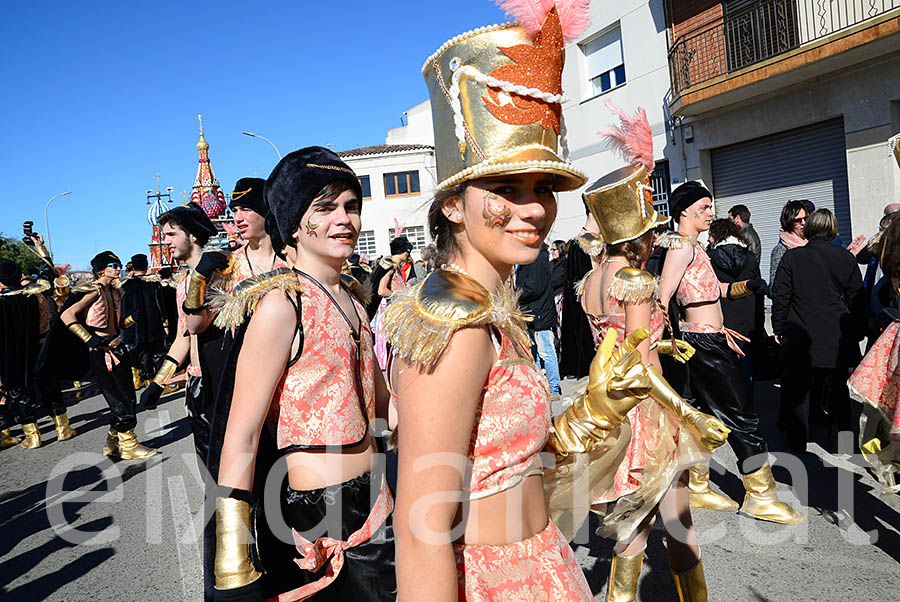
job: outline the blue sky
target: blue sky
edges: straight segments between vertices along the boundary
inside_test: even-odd
[[[197,113],[202,114],[214,172],[227,193],[238,178],[255,173],[265,178],[278,159],[267,143],[240,134],[245,129],[270,138],[283,153],[311,144],[330,145],[337,150],[382,143],[387,130],[400,125],[401,112],[428,98],[420,70],[423,61],[447,39],[470,28],[506,20],[501,11],[489,0],[346,2],[86,2],[39,1],[7,3],[0,25],[0,75],[4,91],[0,98],[0,162],[5,176],[0,196],[0,233],[20,237],[22,221],[32,219],[36,230],[44,234],[43,205],[54,195],[71,189],[72,194],[54,201],[48,214],[55,260],[84,268],[95,253],[110,248],[124,258],[146,250],[150,235],[145,190],[155,188],[157,171],[162,187],[173,186],[177,203],[183,190],[190,192],[197,166]]]

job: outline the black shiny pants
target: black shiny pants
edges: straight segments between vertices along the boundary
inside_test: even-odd
[[[728,441],[736,455],[741,473],[746,475],[759,467],[755,466],[745,472],[744,463],[748,458],[767,452],[767,447],[759,428],[759,421],[740,361],[740,356],[728,346],[725,335],[720,333],[696,333],[682,332],[683,338],[696,349],[696,353],[688,363],[691,391],[701,410],[717,417],[731,430]]]
[[[188,417],[192,431],[196,453],[201,464],[205,466],[208,457],[210,436],[211,405],[214,400],[209,399],[208,388],[202,377],[196,376],[188,376],[186,390],[186,402]]]
[[[286,523],[311,541],[326,535],[346,541],[352,534],[363,526],[379,493],[381,476],[367,473],[350,481],[320,489],[301,491],[286,488],[283,501]],[[391,515],[367,542],[345,549],[345,564],[334,581],[310,599],[317,601],[331,601],[378,602],[396,599],[396,582],[394,556],[394,540]],[[327,565],[308,577],[309,581],[315,581],[326,573]]]
[[[112,370],[107,369],[105,351],[93,348],[89,352],[89,361],[92,375],[98,385],[111,413],[110,422],[110,427],[121,432],[132,431],[136,426],[136,399],[134,390],[130,363],[124,359],[117,364],[113,365]]]

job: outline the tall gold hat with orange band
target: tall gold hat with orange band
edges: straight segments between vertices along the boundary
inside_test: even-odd
[[[654,208],[649,178],[654,166],[652,134],[645,110],[639,108],[634,116],[630,116],[608,101],[606,106],[620,117],[621,125],[602,132],[612,149],[620,153],[629,164],[610,173],[591,184],[583,195],[584,201],[596,220],[605,243],[611,245],[635,239],[657,226],[668,222],[669,218],[658,213]]]
[[[432,110],[439,191],[466,181],[487,176],[536,172],[553,174],[555,191],[576,190],[586,182],[586,176],[565,158],[565,132],[561,106],[564,101],[561,82],[564,59],[564,43],[579,36],[588,25],[587,2],[580,0],[506,0],[498,3],[519,22],[483,27],[458,35],[441,46],[425,63],[422,71],[428,87]]]

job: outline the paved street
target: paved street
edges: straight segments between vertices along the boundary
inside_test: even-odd
[[[181,392],[163,400],[158,410],[139,414],[140,438],[163,451],[148,462],[106,462],[99,453],[105,438],[106,412],[102,398],[95,396],[76,403],[69,412],[79,436],[58,444],[49,418],[40,422],[46,446],[38,450],[8,449],[0,452],[0,530],[0,600],[164,601],[201,599],[199,546],[193,536],[200,533],[201,488]],[[809,474],[808,494],[802,494],[810,519],[807,525],[788,527],[764,524],[738,515],[694,511],[702,539],[707,578],[713,599],[722,601],[837,602],[895,599],[900,572],[900,500],[881,499],[874,490],[876,484],[861,466],[861,460],[836,458],[816,448],[801,463]],[[667,566],[663,532],[657,528],[650,539],[639,595],[645,601],[677,600]],[[590,544],[574,546],[599,601],[607,580],[611,543],[592,536]],[[738,500],[743,493],[730,449],[716,452],[715,463],[729,472],[715,477],[716,484]],[[769,385],[757,389],[758,403],[773,449],[777,449],[777,433],[771,426],[777,390]],[[776,478],[785,483],[788,472],[776,467]],[[847,493],[845,500],[838,494],[841,481]]]

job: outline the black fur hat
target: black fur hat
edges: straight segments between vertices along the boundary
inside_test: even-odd
[[[91,267],[94,274],[97,274],[107,267],[111,264],[117,264],[121,267],[122,263],[118,256],[117,256],[111,251],[107,250],[98,254],[93,258],[91,260]]]
[[[142,271],[146,271],[149,266],[148,258],[146,254],[136,254],[131,257],[130,262],[133,270]]]
[[[237,207],[247,208],[263,216],[268,215],[268,208],[265,202],[263,193],[265,184],[265,180],[261,178],[244,177],[237,181],[231,194],[229,208],[233,210]]]
[[[396,255],[404,252],[408,252],[412,250],[413,246],[406,236],[401,235],[393,239],[390,243],[390,251],[391,255]]]
[[[22,273],[18,265],[14,261],[3,259],[5,260],[0,260],[0,283],[9,288],[19,288],[22,277]]]
[[[673,220],[677,222],[681,212],[689,207],[702,198],[712,198],[712,193],[698,181],[687,181],[673,190],[669,196],[668,201],[671,215]]]
[[[346,182],[362,200],[361,186],[358,178],[351,168],[344,163],[337,154],[326,148],[314,146],[295,151],[285,156],[276,166],[266,181],[265,190],[265,201],[269,208],[282,240],[293,246],[293,233],[300,219],[313,201],[327,184],[336,180]]]
[[[217,232],[215,225],[209,217],[197,203],[190,202],[185,205],[176,207],[160,215],[158,221],[161,226],[171,222],[181,227],[187,232],[195,237],[200,246],[204,246],[208,241],[210,237],[214,236]]]

